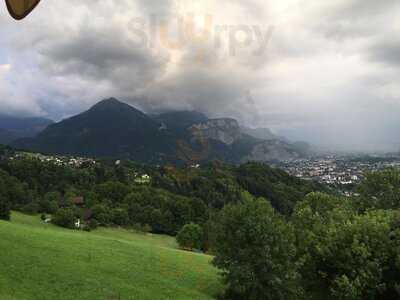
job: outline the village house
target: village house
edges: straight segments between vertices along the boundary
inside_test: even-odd
[[[142,184],[146,184],[150,183],[151,179],[151,177],[149,175],[145,174],[140,176],[134,179],[135,183]]]
[[[84,197],[80,196],[78,196],[73,198],[72,199],[72,204],[78,207],[83,207],[85,203],[84,201]]]

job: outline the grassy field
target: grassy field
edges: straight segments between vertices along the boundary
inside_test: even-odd
[[[51,299],[88,299],[92,300],[103,299],[149,299],[153,300],[164,299],[212,299],[221,288],[216,270],[209,264],[211,257],[177,250],[174,239],[164,236],[146,235],[118,229],[100,229],[93,232],[71,231],[42,223],[38,217],[27,216],[14,212],[11,223],[0,221],[0,300]]]

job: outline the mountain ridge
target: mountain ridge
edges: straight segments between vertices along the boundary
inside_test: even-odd
[[[101,100],[86,111],[57,123],[52,124],[34,138],[20,139],[13,143],[14,147],[51,154],[65,154],[98,157],[127,158],[141,162],[157,164],[174,163],[197,163],[215,160],[220,160],[232,163],[237,163],[254,160],[263,162],[279,160],[282,152],[282,158],[291,159],[290,153],[295,158],[299,156],[289,143],[282,141],[278,143],[267,143],[242,132],[240,125],[235,119],[230,118],[210,119],[202,113],[192,111],[168,112],[157,115],[150,116],[126,103],[113,98]]]
[[[55,123],[51,120],[46,118],[36,117],[18,117],[0,114],[0,144],[5,144],[7,145],[20,138],[33,137],[45,129],[49,125]]]

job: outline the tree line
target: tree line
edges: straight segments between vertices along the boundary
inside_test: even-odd
[[[31,214],[50,214],[57,225],[73,228],[74,220],[79,218],[88,229],[100,226],[132,226],[156,233],[175,235],[187,224],[198,224],[204,231],[211,216],[228,204],[240,202],[244,191],[249,191],[255,195],[271,199],[277,210],[286,215],[292,211],[296,201],[312,191],[320,189],[319,185],[294,178],[280,170],[257,164],[248,164],[240,166],[232,166],[217,162],[199,168],[166,166],[162,167],[147,166],[128,161],[124,161],[117,164],[113,161],[102,161],[94,165],[88,165],[77,168],[27,157],[15,159],[3,159],[0,163],[0,195],[5,210],[12,209]],[[144,174],[148,175],[151,179],[148,183],[138,183],[136,179]],[[203,240],[201,250],[208,250],[208,240]],[[83,199],[83,203],[74,203],[77,198]]]

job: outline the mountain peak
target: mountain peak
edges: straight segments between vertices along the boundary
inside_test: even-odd
[[[127,106],[131,108],[133,108],[133,107],[117,99],[112,97],[113,98],[110,98],[102,100],[94,105],[93,105],[91,109],[105,107],[109,108],[114,107],[124,107],[126,108]]]
[[[122,115],[127,116],[131,115],[131,116],[135,115],[137,117],[148,119],[150,118],[147,116],[141,111],[130,105],[115,98],[109,98],[103,100],[99,102],[93,106],[87,111],[88,113],[105,114],[111,114],[109,113],[121,115],[120,116],[122,117]]]
[[[104,99],[98,103],[109,103],[120,104],[124,104],[123,102],[113,97],[105,99]]]

